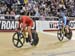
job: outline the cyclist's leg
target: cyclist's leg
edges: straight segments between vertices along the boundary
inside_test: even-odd
[[[67,19],[66,26],[67,33],[69,33],[69,28],[68,30],[69,26],[69,21]]]
[[[64,19],[62,22],[62,31],[65,35],[64,29],[65,27],[64,23]]]
[[[26,35],[26,32],[25,27],[22,31],[25,38]]]
[[[30,37],[31,41],[32,43],[33,41],[32,34],[32,30],[31,30],[33,26],[33,22],[31,21],[28,26],[28,33]]]
[[[66,25],[66,28],[68,34],[69,32],[68,25]]]
[[[30,26],[28,26],[28,33],[30,37],[31,43],[33,41],[31,29],[33,28]]]
[[[67,34],[69,32],[68,27],[68,21],[66,17],[65,16],[63,20],[64,26],[65,30],[66,28]]]

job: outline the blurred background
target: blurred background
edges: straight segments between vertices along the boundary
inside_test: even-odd
[[[0,14],[13,15],[18,15],[18,14],[22,15],[35,16],[44,16],[42,15],[47,16],[57,16],[57,15],[61,9],[66,15],[66,16],[70,17],[74,17],[75,15],[75,0],[0,0]],[[12,16],[11,19],[14,19]],[[6,18],[7,18],[7,17],[6,16]]]
[[[74,21],[75,19],[75,0],[0,0],[0,19],[4,19],[5,20],[0,20],[1,22],[0,23],[0,27],[1,31],[2,29],[6,29],[10,28],[8,29],[12,28],[10,29],[17,28],[15,27],[16,23],[14,23],[14,26],[13,23],[13,19],[14,21],[15,22],[16,22],[15,19],[17,19],[17,15],[26,15],[31,17],[34,21],[35,23],[38,19],[39,20],[45,21],[43,20],[47,21],[45,20],[52,21],[58,21],[59,20],[58,15],[60,12],[64,12],[68,19],[68,16],[70,20]],[[75,29],[75,22],[72,22],[71,24],[70,22],[71,28]],[[57,23],[55,22],[49,23],[48,21],[48,24],[45,24],[49,26],[51,24],[55,25],[56,27]],[[9,27],[12,25],[13,27]],[[11,18],[12,21],[10,21]],[[44,26],[43,28],[45,28]],[[49,28],[51,28],[50,26]]]

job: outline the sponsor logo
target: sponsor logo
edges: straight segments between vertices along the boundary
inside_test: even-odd
[[[18,24],[18,21],[7,21],[9,20],[3,21],[4,20],[0,21],[0,30],[8,30],[12,29],[12,30],[16,28]]]
[[[19,22],[15,20],[1,20],[0,23],[0,30],[13,30],[17,28]],[[35,29],[35,21],[33,27],[32,29]]]
[[[52,28],[57,28],[58,23],[56,22],[49,22],[49,27]]]

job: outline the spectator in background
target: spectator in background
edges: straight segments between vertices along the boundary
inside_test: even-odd
[[[20,13],[21,15],[25,15],[25,10],[23,6],[20,8]]]
[[[36,3],[34,8],[33,8],[35,12],[35,16],[40,16],[39,11],[38,3],[37,5]]]
[[[8,8],[11,9],[12,3],[12,1],[10,0],[5,0],[5,2]]]
[[[6,10],[6,12],[9,12],[9,14],[11,10],[7,7]]]
[[[7,8],[6,4],[5,4],[3,1],[0,5],[1,14],[4,14]]]
[[[10,12],[10,16],[11,14],[10,19],[15,19],[15,16],[16,14],[14,9],[13,8]]]
[[[10,19],[10,15],[9,17],[10,14],[7,10],[6,12],[5,15],[6,13],[5,19]]]
[[[44,21],[46,18],[46,17],[45,13],[43,13],[40,18],[40,19]]]
[[[75,11],[74,7],[75,9],[75,2],[74,4],[75,0],[37,0],[37,2],[34,0],[35,1],[31,0],[33,1],[30,0],[28,4],[28,1],[25,5],[26,0],[24,3],[24,0],[5,0],[5,4],[4,2],[0,2],[1,3],[0,6],[0,14],[6,14],[7,10],[11,15],[16,14],[18,14],[32,16],[41,16],[42,14],[43,13],[45,13],[45,16],[57,16],[57,13],[59,13],[59,9],[62,9],[60,10],[65,9],[65,14],[68,16],[72,16],[72,14],[75,14],[74,11]],[[20,3],[18,5],[18,2],[22,2]],[[14,11],[11,10],[15,9],[14,10]],[[42,11],[42,13],[40,12]]]
[[[12,9],[10,12],[10,15],[16,15],[15,10],[16,9]]]

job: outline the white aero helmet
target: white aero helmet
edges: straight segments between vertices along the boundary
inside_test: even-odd
[[[15,20],[19,20],[20,19],[20,15],[16,15],[15,18]]]

